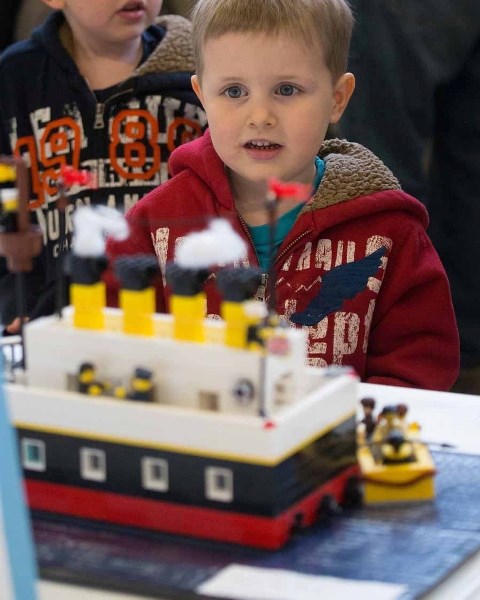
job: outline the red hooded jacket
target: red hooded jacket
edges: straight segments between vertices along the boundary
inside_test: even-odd
[[[302,210],[279,250],[275,261],[277,313],[292,326],[309,327],[309,364],[319,366],[334,364],[352,366],[365,382],[443,390],[448,390],[456,380],[459,366],[458,334],[446,274],[426,233],[428,218],[424,205],[402,192],[395,177],[376,156],[360,145],[338,140],[329,140],[322,145],[319,154],[325,161],[325,171],[320,187]],[[120,255],[142,253],[156,254],[164,275],[166,261],[172,261],[178,239],[193,231],[203,229],[212,217],[225,217],[247,242],[250,266],[259,264],[245,224],[236,209],[225,167],[216,153],[207,130],[204,136],[175,150],[170,159],[171,179],[145,196],[127,214],[132,233],[126,242],[108,241],[107,252],[112,259]],[[208,315],[219,315],[220,298],[211,277],[206,285]],[[169,291],[164,279],[158,293],[158,311],[167,311]],[[111,274],[107,276],[110,305],[115,301],[116,285]]]

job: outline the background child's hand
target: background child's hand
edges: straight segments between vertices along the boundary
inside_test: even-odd
[[[20,332],[21,322],[20,317],[16,317],[8,326],[5,327],[5,333],[10,335],[14,335],[19,333]],[[29,318],[25,318],[24,323],[28,322]]]

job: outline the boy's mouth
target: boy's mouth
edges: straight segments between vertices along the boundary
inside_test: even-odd
[[[123,14],[136,15],[145,13],[145,6],[141,0],[130,0],[121,8],[119,12]]]
[[[250,140],[244,144],[244,147],[248,149],[270,151],[278,149],[281,147],[280,145],[270,141],[266,140]]]
[[[268,140],[261,139],[257,140],[250,140],[243,145],[243,147],[250,158],[255,161],[268,161],[277,157],[282,151],[283,146],[277,143]]]

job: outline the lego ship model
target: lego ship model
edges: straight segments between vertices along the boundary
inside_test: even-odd
[[[356,475],[356,434],[357,378],[352,372],[306,367],[306,333],[300,328],[283,327],[259,309],[260,302],[250,300],[259,274],[253,270],[231,267],[218,268],[215,276],[224,298],[221,320],[204,319],[203,283],[211,271],[175,262],[163,273],[172,289],[171,314],[155,314],[152,277],[158,267],[145,257],[124,258],[114,267],[121,282],[120,309],[105,307],[105,289],[101,277],[105,258],[77,255],[70,259],[72,305],[63,310],[63,315],[40,318],[24,326],[28,369],[6,386],[12,418],[17,431],[29,505],[32,510],[149,530],[211,539],[270,549],[282,547],[296,529],[310,526],[331,504],[346,502]]]

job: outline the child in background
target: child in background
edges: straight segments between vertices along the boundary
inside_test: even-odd
[[[127,213],[132,235],[124,242],[109,241],[107,247],[111,260],[120,254],[156,253],[162,269],[171,261],[180,238],[195,229],[201,229],[211,217],[226,217],[248,244],[250,265],[268,266],[268,226],[265,205],[266,180],[271,177],[311,185],[312,195],[305,203],[293,200],[279,202],[274,269],[276,308],[283,321],[290,326],[301,325],[308,330],[309,363],[320,367],[331,364],[353,366],[365,382],[448,390],[458,374],[458,337],[447,278],[425,231],[428,220],[424,206],[401,190],[397,180],[378,158],[362,146],[339,140],[324,141],[327,126],[339,120],[354,89],[354,75],[345,72],[353,18],[346,0],[199,0],[192,15],[196,73],[191,80],[208,116],[209,129],[202,137],[176,150],[169,159],[173,178],[146,196]],[[219,315],[219,298],[211,278],[206,285],[208,315]],[[158,290],[159,310],[168,310],[169,289],[165,285]],[[110,301],[115,299],[115,283],[109,273]]]
[[[14,154],[24,157],[30,169],[32,214],[42,229],[45,249],[28,278],[28,313],[32,317],[53,312],[55,307],[53,291],[57,257],[68,249],[71,233],[71,212],[75,206],[92,203],[106,204],[121,210],[128,209],[142,196],[168,178],[167,162],[172,150],[184,142],[201,135],[206,122],[204,113],[191,87],[190,78],[194,68],[190,22],[179,16],[158,17],[163,0],[43,0],[54,11],[29,40],[15,44],[5,51],[0,59],[0,154]],[[88,170],[96,177],[97,189],[75,186],[68,191],[69,201],[64,220],[57,205],[59,181],[62,165]],[[8,324],[16,315],[12,278],[7,272],[4,261],[0,266],[0,322]]]

